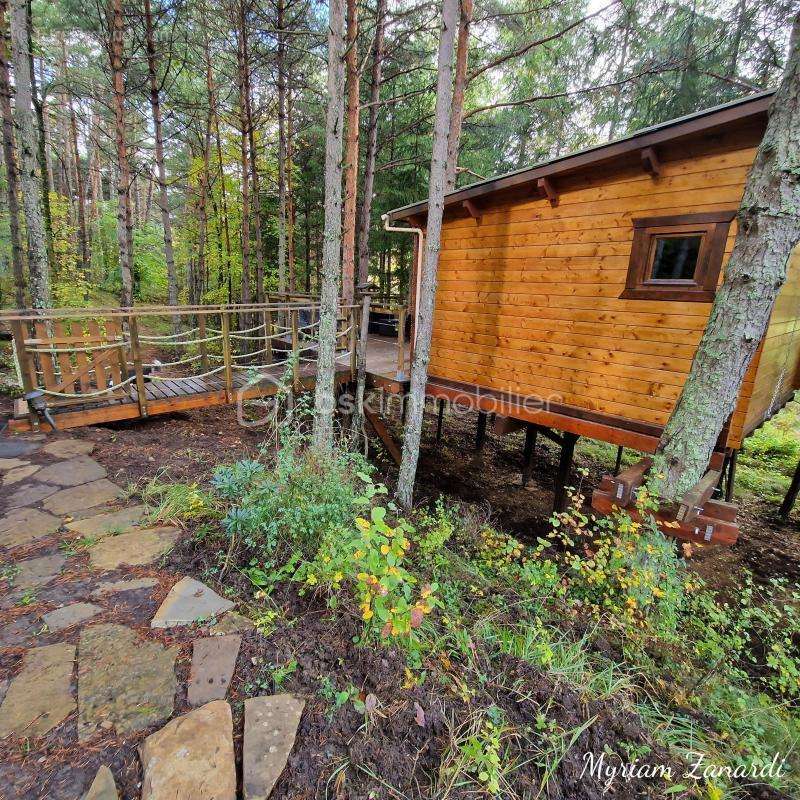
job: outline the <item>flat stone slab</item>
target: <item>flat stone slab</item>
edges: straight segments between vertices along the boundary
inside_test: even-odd
[[[57,554],[51,555],[17,562],[18,571],[13,580],[13,591],[18,591],[35,588],[45,585],[57,577],[60,573],[66,560],[64,556]]]
[[[243,779],[243,796],[245,800],[266,800],[271,793],[287,762],[292,749],[305,702],[288,694],[257,697],[245,700],[245,710],[242,759]]]
[[[59,515],[65,515],[84,510],[119,498],[124,494],[122,489],[107,479],[103,478],[83,485],[63,489],[47,497],[43,505],[46,510]]]
[[[135,530],[115,536],[107,536],[89,549],[90,565],[98,569],[113,570],[124,564],[135,566],[147,565],[155,561],[171,549],[180,536],[180,530],[171,526],[151,529]]]
[[[100,607],[91,603],[79,602],[67,605],[49,612],[43,615],[42,620],[47,626],[50,632],[54,633],[90,619],[104,610]]]
[[[13,734],[22,737],[42,736],[60,723],[75,709],[75,701],[70,692],[70,688],[76,649],[74,645],[61,643],[32,649],[25,653],[22,671],[12,680],[0,709],[0,738]]]
[[[40,538],[51,535],[57,532],[61,525],[60,519],[47,513],[34,509],[23,507],[11,511],[0,519],[0,547],[14,547],[30,543]]]
[[[233,608],[234,603],[221,597],[211,589],[200,582],[187,576],[174,585],[157,611],[151,623],[151,628],[167,628],[191,624],[217,616]]]
[[[60,439],[48,443],[41,447],[41,452],[46,453],[56,458],[70,458],[83,455],[88,455],[95,449],[95,443],[88,441],[77,439]]]
[[[39,442],[33,441],[29,441],[19,438],[6,438],[0,437],[0,458],[15,458],[28,455],[38,450],[41,446]]]
[[[189,704],[193,706],[200,706],[212,701],[224,699],[227,693],[229,684],[234,672],[241,643],[241,636],[234,634],[230,635],[198,639],[193,642],[193,654],[187,696]]]
[[[88,538],[98,539],[111,533],[120,533],[125,532],[143,518],[145,509],[143,505],[138,505],[107,513],[100,514],[71,522],[65,526],[68,530],[78,533]]]
[[[92,459],[86,456],[78,456],[65,460],[59,461],[42,468],[37,476],[37,480],[66,487],[77,486],[95,481],[106,477],[106,471],[104,467]]]
[[[24,466],[17,467],[8,471],[3,477],[2,484],[4,486],[12,485],[30,477],[41,469],[38,465],[29,464]]]
[[[124,626],[112,624],[99,624],[86,627],[81,632],[78,648],[78,737],[82,742],[99,731],[113,728],[118,735],[141,730],[160,723],[172,716],[177,681],[173,669],[179,647],[165,648],[159,643],[139,639],[136,632]]]
[[[235,611],[229,611],[222,616],[221,619],[209,628],[209,634],[213,636],[220,636],[232,633],[239,633],[249,631],[255,629],[255,624],[248,618]]]
[[[159,581],[155,578],[142,578],[138,579],[124,580],[109,582],[102,582],[91,592],[90,597],[93,599],[101,598],[110,594],[114,594],[151,588],[159,584]]]
[[[28,461],[15,458],[0,458],[0,471],[6,471],[29,465]]]
[[[159,731],[148,737],[139,747],[143,776],[141,800],[236,800],[236,775],[232,737],[232,717],[229,705],[223,701],[215,701],[174,719]]]
[[[107,766],[102,765],[99,769],[87,793],[83,796],[82,800],[119,800],[119,796],[113,775]]]
[[[34,505],[54,494],[58,492],[58,487],[54,485],[33,481],[23,485],[15,491],[8,497],[6,502],[7,508],[11,509],[24,506]]]

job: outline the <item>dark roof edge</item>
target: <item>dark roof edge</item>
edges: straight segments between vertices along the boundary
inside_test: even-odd
[[[471,184],[449,193],[445,197],[445,206],[528,183],[539,178],[551,176],[598,162],[611,159],[637,149],[655,145],[690,134],[766,112],[775,90],[768,90],[658,124],[635,132],[623,138],[533,165],[525,168]],[[421,201],[388,211],[388,217],[392,222],[427,211],[427,201]]]

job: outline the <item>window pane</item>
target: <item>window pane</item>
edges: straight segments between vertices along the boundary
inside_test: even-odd
[[[694,276],[702,239],[701,235],[689,236],[661,237],[657,239],[651,274],[651,279],[664,280],[691,280]]]

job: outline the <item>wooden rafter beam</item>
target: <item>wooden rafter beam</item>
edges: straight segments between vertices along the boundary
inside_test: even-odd
[[[650,146],[643,149],[640,154],[642,165],[645,171],[653,177],[659,177],[661,174],[661,164],[656,151],[655,147]]]
[[[537,180],[536,186],[540,194],[548,199],[552,207],[556,207],[559,202],[559,195],[555,187],[550,179],[546,177],[542,177]]]
[[[462,206],[476,222],[480,223],[482,215],[482,210],[474,203],[468,199],[462,202]]]

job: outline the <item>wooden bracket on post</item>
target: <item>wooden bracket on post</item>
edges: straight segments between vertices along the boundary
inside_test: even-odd
[[[552,207],[556,207],[559,203],[559,195],[550,179],[544,177],[538,179],[536,183],[537,189],[542,196],[547,197]]]
[[[644,148],[641,152],[641,160],[644,170],[654,178],[661,176],[661,164],[658,157],[657,152],[653,146]]]
[[[480,224],[482,215],[481,209],[474,203],[468,199],[462,202],[462,206],[477,223]]]
[[[682,497],[676,516],[677,522],[689,523],[702,513],[704,506],[711,498],[719,482],[721,475],[721,470],[707,470],[704,476]]]

